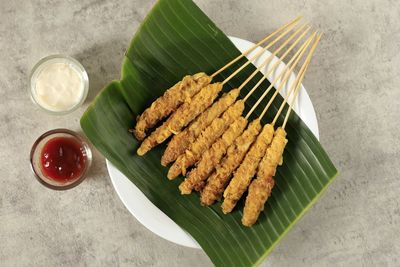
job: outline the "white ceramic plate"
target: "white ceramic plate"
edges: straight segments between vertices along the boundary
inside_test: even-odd
[[[126,207],[138,221],[151,231],[163,238],[180,245],[195,248],[200,248],[197,242],[174,222],[153,204],[146,197],[133,183],[107,160],[107,166],[110,177],[115,190]],[[319,140],[319,135],[317,119],[312,103],[303,85],[293,108]],[[240,51],[245,51],[254,44],[248,41],[233,37],[229,37]],[[284,62],[280,64],[277,69],[268,76],[268,80],[271,81],[276,77],[285,66]],[[289,83],[282,88],[281,93],[284,97],[289,89],[290,84],[294,81],[295,77],[293,74],[289,79]],[[267,51],[258,60],[253,63],[257,66],[264,61],[263,60],[271,54]],[[271,63],[261,70],[264,74],[268,67],[279,59],[274,58]],[[256,50],[247,57],[249,58],[259,50]]]

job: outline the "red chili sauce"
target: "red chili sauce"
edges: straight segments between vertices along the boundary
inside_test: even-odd
[[[49,140],[44,146],[41,152],[41,168],[44,175],[53,180],[58,182],[65,183],[70,182],[79,178],[80,178],[85,168],[86,160],[86,154],[84,153],[84,149],[78,141],[72,138],[66,137],[56,137]]]

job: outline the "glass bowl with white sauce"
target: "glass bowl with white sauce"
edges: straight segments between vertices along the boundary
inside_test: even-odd
[[[88,74],[84,68],[78,61],[71,57],[63,55],[51,55],[40,60],[33,68],[30,77],[30,87],[29,89],[32,101],[45,111],[52,114],[66,114],[75,110],[83,104],[88,94],[89,84]]]

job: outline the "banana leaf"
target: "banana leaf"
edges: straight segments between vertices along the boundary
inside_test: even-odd
[[[160,158],[165,147],[161,146],[142,157],[135,155],[139,142],[127,131],[135,124],[135,117],[139,114],[167,89],[178,81],[185,75],[204,71],[210,74],[240,53],[222,31],[190,0],[160,0],[155,5],[137,31],[126,53],[122,68],[121,80],[111,82],[96,98],[81,118],[81,127],[94,146],[138,187],[153,203],[181,227],[193,236],[216,266],[248,266],[260,264],[279,241],[314,203],[337,175],[337,171],[319,142],[297,115],[292,113],[287,129],[289,141],[284,154],[284,163],[277,171],[275,188],[262,213],[257,224],[249,229],[241,225],[243,200],[232,214],[222,215],[219,202],[211,207],[201,207],[198,194],[183,196],[179,194],[178,186],[182,178],[170,182],[166,177],[167,169],[160,165]],[[251,64],[225,86],[226,91],[238,86],[255,68]],[[283,100],[280,95],[274,102],[270,113],[262,122],[269,122]],[[245,61],[240,61],[214,80],[222,80]],[[247,102],[247,109],[252,106],[260,96],[262,90],[258,90]],[[258,74],[243,91],[244,95],[262,75]],[[261,88],[266,88],[270,84],[266,80]],[[257,108],[255,117],[261,112]]]

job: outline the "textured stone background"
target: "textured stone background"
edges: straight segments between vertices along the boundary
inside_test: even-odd
[[[155,1],[139,0],[107,1],[103,0],[84,1],[72,0],[14,1],[0,0],[0,266],[28,265],[45,266],[202,266],[211,264],[203,251],[177,246],[156,236],[135,220],[125,208],[114,191],[107,174],[104,160],[97,152],[89,178],[76,189],[65,192],[54,192],[43,187],[32,177],[28,162],[28,153],[34,140],[45,131],[57,127],[65,127],[79,131],[79,119],[86,106],[107,82],[118,77],[123,53],[136,29]],[[326,33],[305,80],[305,84],[317,111],[320,129],[321,141],[341,173],[322,198],[282,241],[265,262],[265,266],[400,266],[400,244],[400,146],[399,132],[400,122],[399,84],[400,48],[400,6],[397,1],[381,0],[326,1],[310,0],[299,1],[279,0],[216,1],[198,0],[198,4],[227,34],[255,41],[291,18],[301,14]],[[88,70],[91,81],[90,95],[84,107],[70,115],[55,117],[43,113],[30,102],[27,92],[29,70],[41,57],[58,52],[71,55],[79,59]]]

